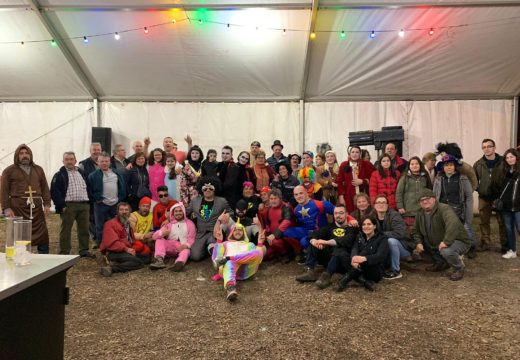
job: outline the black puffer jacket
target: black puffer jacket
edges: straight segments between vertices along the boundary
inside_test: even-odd
[[[385,261],[389,252],[388,237],[383,234],[378,232],[371,238],[367,242],[366,235],[360,230],[352,248],[351,255],[351,259],[355,256],[363,256],[367,259],[366,263],[368,266],[372,266],[380,264],[382,265]]]
[[[520,211],[520,174],[516,172],[508,172],[502,184],[494,184],[494,191],[496,198],[500,198],[503,203],[503,207],[502,211],[507,211],[516,212]]]

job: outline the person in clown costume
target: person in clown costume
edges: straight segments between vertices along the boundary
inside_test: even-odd
[[[236,280],[245,280],[251,277],[256,273],[265,253],[265,248],[263,245],[265,238],[265,232],[261,229],[261,224],[257,217],[254,218],[254,223],[259,227],[258,246],[249,241],[244,226],[238,221],[231,229],[227,241],[223,241],[223,233],[221,223],[226,215],[224,212],[215,224],[214,231],[214,237],[218,240],[213,250],[212,258],[214,266],[219,272],[212,280],[218,280],[222,278],[224,281],[224,287],[227,293],[227,300],[234,301],[238,296],[236,285]]]
[[[321,201],[323,198],[323,189],[321,185],[316,182],[316,173],[314,169],[309,167],[303,167],[298,173],[298,179],[301,185],[303,185],[310,199],[319,200]]]

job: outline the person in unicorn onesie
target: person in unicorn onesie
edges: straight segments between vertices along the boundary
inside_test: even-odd
[[[195,240],[196,230],[194,223],[186,217],[186,212],[183,203],[179,202],[172,206],[170,212],[170,222],[162,226],[159,230],[154,233],[153,238],[155,241],[155,261],[149,266],[153,270],[162,269],[166,267],[164,259],[168,257],[176,257],[175,263],[171,268],[172,271],[178,272],[182,270],[188,259],[190,254],[190,250]]]
[[[220,272],[212,278],[214,280],[223,279],[225,288],[227,293],[227,300],[234,301],[238,296],[236,285],[236,280],[245,280],[251,277],[256,273],[265,253],[265,248],[263,245],[265,238],[265,233],[262,229],[258,217],[254,217],[254,223],[259,227],[258,246],[249,241],[244,226],[238,221],[232,228],[227,241],[223,241],[223,234],[220,219],[216,222],[214,230],[214,237],[218,240],[213,250],[212,258],[215,268]]]

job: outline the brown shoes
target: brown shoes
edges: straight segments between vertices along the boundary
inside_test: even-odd
[[[109,266],[105,266],[100,269],[100,274],[105,277],[109,277],[111,276],[113,272],[111,266],[107,265]]]
[[[462,280],[464,275],[464,269],[459,269],[461,270],[457,270],[453,271],[453,272],[450,277],[450,280],[455,281]]]

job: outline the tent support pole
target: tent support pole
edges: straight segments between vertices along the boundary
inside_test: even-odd
[[[518,133],[519,123],[518,125],[519,119],[519,96],[515,96],[513,100],[512,128],[511,135],[511,147],[516,148],[518,144]]]
[[[98,98],[98,92],[88,78],[71,51],[66,44],[44,11],[42,11],[41,7],[37,0],[26,0],[42,24],[53,38],[58,42],[58,48],[72,68],[75,73],[92,98],[94,99]]]
[[[312,44],[312,39],[310,39],[310,32],[315,29],[318,6],[319,0],[313,0],[312,2],[311,23],[310,21],[309,31],[307,39],[307,43],[305,55],[304,67],[300,89],[300,99],[305,100],[305,96],[310,67],[311,48]]]
[[[299,126],[300,132],[300,146],[299,153],[302,154],[305,150],[305,104],[304,100],[300,100],[299,102],[300,112],[299,122],[300,122]]]
[[[98,99],[94,98],[96,99],[93,99],[93,106],[94,118],[94,122],[95,126],[100,127],[101,127],[101,123],[99,106]]]

